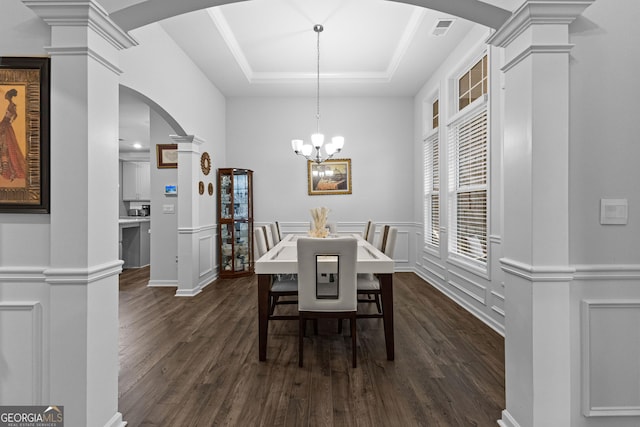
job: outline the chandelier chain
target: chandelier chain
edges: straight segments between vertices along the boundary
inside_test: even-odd
[[[317,60],[316,73],[317,77],[316,86],[316,116],[317,126],[316,133],[311,135],[311,144],[305,144],[303,140],[294,138],[291,142],[294,153],[304,157],[309,161],[315,162],[316,164],[320,164],[332,158],[336,153],[341,152],[344,144],[344,137],[340,136],[336,136],[332,137],[330,142],[324,144],[324,135],[320,133],[320,41],[320,34],[323,30],[322,24],[317,24],[312,28],[317,34]],[[327,156],[323,157],[320,150],[323,146]],[[311,154],[315,149],[315,155]]]
[[[317,132],[320,132],[319,128],[320,112],[320,33],[322,30],[322,26],[318,27],[316,32],[317,34],[317,111],[316,115],[317,121]]]

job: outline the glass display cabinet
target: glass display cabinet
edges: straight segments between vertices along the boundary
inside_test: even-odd
[[[217,172],[218,186],[218,228],[220,245],[218,249],[220,270],[220,278],[227,278],[253,274],[254,267],[253,252],[253,215],[252,192],[252,171],[247,169],[221,168]]]

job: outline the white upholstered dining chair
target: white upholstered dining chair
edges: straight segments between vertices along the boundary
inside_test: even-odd
[[[363,238],[369,242],[369,243],[373,244],[374,240],[376,225],[372,220],[369,220],[366,224],[363,233]]]
[[[273,241],[272,231],[270,225],[263,225],[265,226],[261,226],[263,233],[265,237],[267,250],[269,250],[275,246],[274,239]]]
[[[272,283],[269,294],[269,299],[270,305],[269,314],[273,315],[275,309],[278,304],[294,304],[298,301],[289,299],[281,300],[280,297],[287,296],[295,296],[298,292],[297,275],[272,275]],[[256,249],[256,260],[268,252],[266,230],[266,226],[254,227],[254,246]]]
[[[301,237],[297,241],[298,277],[299,343],[299,366],[303,367],[304,332],[307,319],[330,318],[349,319],[352,339],[352,366],[356,368],[356,318],[357,304],[356,281],[357,241],[354,237],[341,237],[328,239]]]
[[[380,283],[378,278],[375,274],[369,273],[357,274],[357,289],[358,295],[367,296],[367,299],[359,298],[357,302],[366,303],[375,303],[378,313],[382,313],[382,309],[380,301]],[[393,259],[397,237],[397,227],[386,225],[383,228],[379,238],[377,247],[384,254]]]
[[[256,260],[263,256],[268,251],[267,246],[267,241],[262,227],[254,227],[254,246],[255,250],[254,255],[254,259]]]
[[[282,239],[282,237],[278,221],[276,221],[270,224],[272,238],[274,245],[279,243]]]

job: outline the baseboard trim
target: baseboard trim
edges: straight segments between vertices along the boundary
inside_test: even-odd
[[[121,412],[116,412],[112,418],[106,423],[104,427],[125,427],[127,424],[127,422],[123,421]]]
[[[178,284],[177,280],[149,280],[147,287],[176,287],[179,285]]]
[[[520,427],[520,426],[515,419],[511,416],[507,410],[503,410],[502,414],[502,418],[499,420],[497,422],[500,427]]]
[[[176,292],[175,296],[178,297],[191,297],[195,296],[201,292],[202,290],[199,286],[198,288],[192,289],[178,289]]]

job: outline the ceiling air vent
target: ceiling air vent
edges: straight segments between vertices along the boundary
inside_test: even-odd
[[[441,19],[436,22],[436,24],[433,29],[432,34],[436,36],[441,36],[445,34],[450,28],[454,21],[453,19]]]

